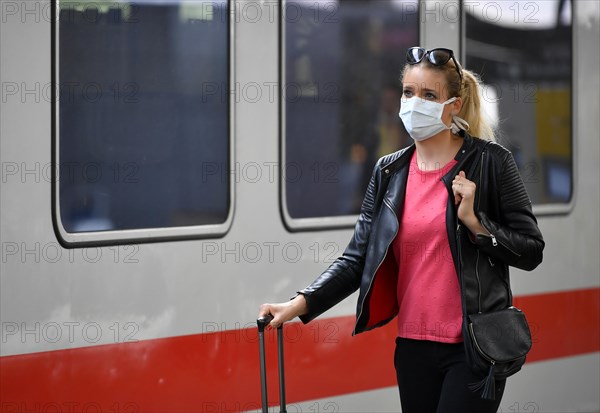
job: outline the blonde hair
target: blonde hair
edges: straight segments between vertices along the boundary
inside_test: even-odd
[[[488,121],[485,113],[481,104],[481,81],[479,76],[475,73],[466,69],[463,69],[459,62],[458,66],[464,76],[461,82],[452,58],[444,65],[438,66],[431,64],[427,59],[423,59],[420,63],[413,65],[406,64],[402,72],[400,80],[402,83],[405,75],[412,66],[423,65],[428,68],[443,73],[447,82],[448,97],[461,97],[462,101],[462,107],[457,116],[465,120],[468,124],[467,129],[470,135],[489,140],[495,140],[495,136],[494,131]]]

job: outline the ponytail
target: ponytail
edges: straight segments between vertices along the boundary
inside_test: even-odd
[[[481,104],[481,82],[478,75],[466,69],[463,69],[463,82],[461,86],[460,95],[462,99],[462,108],[457,117],[464,119],[468,124],[468,132],[473,136],[493,141],[495,140],[495,134],[488,120]]]

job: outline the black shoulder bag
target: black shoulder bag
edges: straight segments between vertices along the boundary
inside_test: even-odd
[[[462,305],[463,309],[463,335],[467,361],[475,373],[483,377],[481,381],[469,384],[469,388],[474,392],[481,391],[481,398],[495,400],[495,380],[507,378],[520,370],[532,345],[531,335],[527,321],[523,312],[512,305],[512,292],[509,283],[505,283],[508,295],[508,304],[505,309],[483,313],[479,307],[478,312],[469,314],[467,310],[466,300],[464,296],[465,283],[461,262],[460,270],[461,289],[463,293]],[[499,277],[496,273],[483,273],[479,272],[478,277]],[[458,235],[459,255],[461,239],[460,230]],[[481,289],[477,300],[481,302]],[[481,270],[489,267],[482,265]],[[483,170],[483,153],[481,165]]]
[[[465,343],[466,357],[472,369],[479,374],[487,374],[481,381],[469,384],[469,388],[473,391],[482,390],[481,398],[494,400],[495,396],[495,379],[503,379],[519,371],[526,360],[526,355],[530,350],[532,342],[529,327],[524,313],[513,305],[501,310],[485,313],[470,314],[465,317],[465,324],[466,334],[463,334]]]

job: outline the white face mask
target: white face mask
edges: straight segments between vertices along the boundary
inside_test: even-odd
[[[415,141],[422,141],[435,135],[444,130],[452,129],[452,127],[446,126],[441,119],[445,105],[455,101],[456,97],[451,98],[444,102],[439,103],[422,99],[415,96],[401,103],[399,115],[402,120],[407,131]]]

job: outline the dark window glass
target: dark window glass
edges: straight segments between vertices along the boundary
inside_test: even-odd
[[[411,141],[398,115],[401,96],[400,71],[404,64],[406,49],[418,44],[418,6],[416,1],[346,0],[338,2],[326,1],[286,1],[283,6],[285,71],[283,104],[285,116],[285,184],[287,209],[291,218],[304,218],[358,214],[373,166],[379,157],[409,145]]]
[[[60,176],[59,187],[60,216],[66,232],[76,232],[170,227],[223,223],[229,211],[230,187],[227,172],[229,167],[228,88],[228,72],[229,62],[227,1],[186,1],[130,3],[109,1],[81,2],[61,1],[58,38],[58,79],[60,90],[58,109],[58,127]]]
[[[566,203],[572,198],[572,117],[571,113],[572,41],[571,2],[567,0],[545,0],[539,1],[484,2],[466,3],[466,67],[480,73],[485,84],[483,100],[498,130],[498,141],[512,151],[533,204]]]

